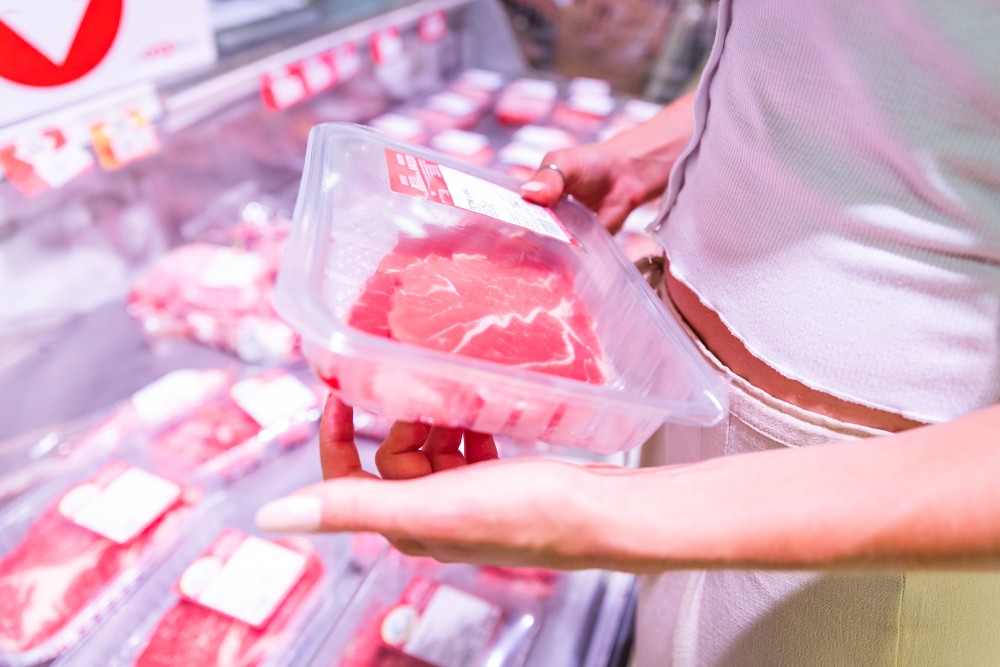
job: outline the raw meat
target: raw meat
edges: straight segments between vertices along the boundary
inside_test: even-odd
[[[338,663],[339,667],[469,667],[482,664],[489,646],[499,629],[503,614],[499,606],[427,578],[419,576],[411,580],[397,602],[389,607],[375,605],[366,612],[361,631],[351,641]],[[455,605],[447,609],[433,606],[439,592]],[[427,654],[443,656],[441,660],[429,658]],[[427,623],[422,639],[420,625]],[[444,603],[443,597],[436,602]]]
[[[348,324],[370,333],[429,348],[598,384],[605,380],[600,343],[586,307],[573,291],[570,273],[546,253],[518,238],[490,232],[484,234],[403,240],[392,253],[385,256],[349,315]]]
[[[187,667],[256,667],[287,646],[286,632],[303,610],[304,603],[323,575],[323,565],[316,554],[309,552],[306,570],[266,625],[258,630],[243,622],[190,601],[181,599],[164,614],[145,647],[134,663],[135,667],[174,667],[180,665]],[[306,554],[306,547],[299,541],[275,540],[279,544]]]
[[[43,512],[20,543],[0,560],[0,651],[25,652],[41,646],[79,617],[118,577],[137,564],[155,543],[170,536],[196,499],[190,491],[175,506],[160,517],[136,538],[122,545],[69,521],[60,513],[57,502]]]
[[[587,312],[562,275],[537,267],[497,267],[485,256],[456,255],[450,258],[432,256],[406,267],[399,275],[399,286],[393,295],[388,318],[390,331],[395,339],[429,348],[599,384],[604,378],[595,350],[600,347]]]
[[[280,236],[273,239],[258,239],[257,250],[252,251],[201,243],[194,243],[179,247],[162,258],[135,282],[128,298],[127,309],[154,336],[185,337],[235,353],[246,361],[255,362],[265,359],[287,361],[297,359],[299,342],[297,337],[278,317],[270,304],[280,254]]]
[[[258,435],[261,426],[230,399],[226,398],[201,406],[181,422],[168,429],[153,440],[150,447],[151,453],[155,460],[165,465],[174,465],[178,462],[189,468],[196,467]]]

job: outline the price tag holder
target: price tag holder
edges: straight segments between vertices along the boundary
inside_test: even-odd
[[[298,67],[309,95],[316,95],[331,88],[336,84],[338,79],[336,66],[330,53],[324,53],[301,61]]]
[[[111,172],[132,163],[155,154],[160,150],[160,141],[154,123],[141,109],[134,108],[112,111],[101,120],[91,126],[91,138],[94,151],[101,166]]]
[[[418,29],[418,34],[421,41],[427,43],[433,43],[442,40],[446,35],[448,29],[446,15],[444,11],[437,11],[422,17],[419,22]]]
[[[83,141],[77,141],[61,129],[53,128],[32,132],[0,148],[0,168],[13,185],[26,196],[34,196],[60,187],[77,177],[91,170],[94,164],[94,157],[87,149]]]
[[[404,49],[400,32],[397,28],[393,27],[378,31],[371,36],[371,51],[374,62],[378,65],[383,65],[397,61],[403,56]]]
[[[309,90],[300,70],[297,66],[288,66],[264,75],[261,84],[261,94],[266,108],[273,111],[280,111],[300,103],[310,96]]]
[[[361,59],[356,45],[352,42],[348,42],[337,47],[330,52],[335,69],[336,69],[339,82],[344,82],[352,78],[360,71],[361,65]]]

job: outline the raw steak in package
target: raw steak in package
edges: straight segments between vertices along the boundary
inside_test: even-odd
[[[724,382],[713,373],[649,287],[589,210],[569,199],[548,210],[522,200],[514,179],[353,126],[330,124],[314,129],[292,230],[274,300],[283,317],[303,336],[303,351],[317,374],[338,391],[342,400],[390,419],[422,422],[610,454],[640,445],[664,420],[711,425],[725,413]]]
[[[255,250],[201,243],[190,243],[170,251],[136,280],[128,297],[127,309],[152,337],[174,337],[187,338],[235,353],[244,360],[253,363],[265,361],[286,362],[298,358],[299,341],[297,337],[276,315],[271,305],[271,297],[280,254],[277,245],[266,244]]]
[[[149,455],[156,469],[181,477],[215,475],[230,481],[244,475],[281,450],[302,443],[312,435],[322,407],[321,394],[284,370],[272,369],[236,380],[212,400],[204,402],[174,424],[156,434],[149,442]]]
[[[307,540],[294,538],[271,541],[228,528],[217,537],[206,553],[191,563],[176,582],[173,599],[162,604],[151,627],[141,628],[137,654],[127,663],[140,667],[253,667],[276,664],[274,660],[289,652],[298,631],[318,605],[325,574],[324,563]]]
[[[154,434],[217,395],[231,382],[232,373],[221,369],[183,369],[170,372],[151,383],[106,413],[74,423],[50,427],[41,432],[20,437],[17,441],[0,445],[0,505],[40,484],[68,471],[127,446],[135,438]]]
[[[470,566],[444,566],[421,559],[412,559],[391,552],[374,570],[317,656],[314,665],[350,667],[516,667],[523,664],[541,623],[545,607],[543,600],[522,596],[500,580],[483,577],[480,569]]]
[[[87,634],[177,541],[191,521],[203,494],[197,489],[185,487],[122,462],[111,462],[85,481],[68,486],[52,503],[28,496],[0,517],[0,665],[28,665],[54,658]]]

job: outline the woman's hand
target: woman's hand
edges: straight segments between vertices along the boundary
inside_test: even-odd
[[[595,212],[602,223],[613,233],[618,231],[632,210],[660,195],[666,186],[671,168],[689,140],[693,129],[692,94],[677,100],[648,122],[626,131],[605,142],[588,144],[547,154],[542,164],[556,166],[559,170],[543,167],[522,188],[522,196],[529,201],[545,206],[551,206],[564,194],[572,195]]]
[[[265,506],[258,515],[259,526],[266,531],[360,531],[381,533],[404,553],[449,561],[559,568],[583,568],[607,565],[607,561],[599,558],[593,534],[598,524],[595,518],[602,503],[601,481],[621,469],[610,467],[586,467],[540,459],[521,459],[499,462],[492,437],[465,432],[465,456],[458,450],[462,432],[397,422],[375,457],[382,479],[362,469],[354,438],[352,409],[330,396],[320,426],[321,461],[326,482]]]
[[[380,445],[375,456],[376,467],[384,480],[397,480],[415,478],[448,469],[499,458],[492,435],[404,422],[395,422],[386,438]],[[353,410],[330,393],[320,423],[320,458],[324,479],[349,476],[376,477],[362,469],[356,445],[353,424]],[[464,438],[464,454],[459,450]]]

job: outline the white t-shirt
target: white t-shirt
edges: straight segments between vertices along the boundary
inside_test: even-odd
[[[676,276],[700,296],[756,356],[789,377],[834,396],[927,422],[941,421],[1000,401],[1000,5],[994,0],[723,0],[715,45],[695,100],[696,126],[693,141],[672,172],[659,233]]]

